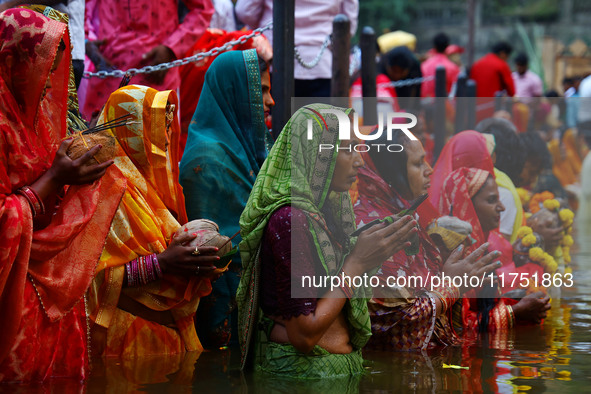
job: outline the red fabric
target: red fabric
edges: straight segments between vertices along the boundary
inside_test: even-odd
[[[482,134],[471,130],[467,130],[454,135],[444,146],[435,166],[431,178],[431,185],[429,189],[429,199],[435,207],[438,207],[441,199],[443,184],[444,181],[450,173],[462,167],[475,168],[481,169],[487,171],[494,177],[494,167],[486,144],[486,140]]]
[[[23,297],[22,319],[20,324],[18,340],[14,344],[9,355],[0,365],[0,382],[41,382],[53,378],[69,378],[81,381],[87,377],[89,360],[87,346],[87,326],[84,301],[78,302],[67,316],[57,322],[51,322],[39,306],[39,300],[34,288],[30,281],[26,281],[24,288]]]
[[[476,81],[477,97],[495,97],[495,93],[506,90],[508,96],[514,96],[515,90],[510,68],[508,64],[493,53],[489,53],[474,63],[470,71],[470,78]]]
[[[439,207],[442,215],[449,214],[453,208],[453,215],[471,224],[473,228],[471,236],[477,241],[465,251],[465,255],[473,251],[489,239],[490,234],[484,233],[471,200],[484,183],[489,175],[487,171],[479,169],[462,167],[449,175],[444,182],[442,195]],[[469,338],[477,332],[480,319],[476,298],[469,298],[474,297],[476,291],[472,290],[465,294],[462,300],[462,324]],[[493,332],[500,329],[507,329],[510,325],[510,318],[504,299],[495,298],[495,305],[489,313],[489,319],[488,330]],[[494,250],[489,246],[488,251]]]
[[[0,120],[0,234],[0,294],[0,325],[4,333],[0,337],[0,375],[9,376],[8,354],[25,345],[28,352],[41,357],[38,338],[43,338],[46,324],[62,319],[57,325],[73,325],[72,321],[79,318],[80,309],[74,308],[82,298],[93,276],[95,266],[102,249],[102,240],[106,236],[122,187],[114,181],[106,182],[109,188],[101,187],[104,181],[90,185],[69,188],[62,202],[46,228],[33,232],[32,212],[26,200],[15,193],[19,187],[32,184],[50,167],[58,147],[65,135],[70,61],[70,43],[66,25],[27,9],[10,9],[0,15],[0,106],[2,113]],[[42,305],[39,299],[31,300],[25,296],[32,286],[27,279],[27,273],[34,279],[47,316],[37,319],[26,316],[41,316]],[[61,63],[50,73],[61,40],[66,46]],[[69,336],[73,342],[76,335],[85,339],[85,330],[81,326],[77,333]],[[35,376],[35,371],[19,371],[23,379]],[[44,369],[42,361],[26,367]],[[42,97],[49,77],[51,88]],[[33,329],[37,335],[27,336],[24,331]],[[105,201],[101,210],[95,209],[99,201]],[[84,358],[78,357],[73,362],[82,363]]]
[[[444,54],[435,53],[421,64],[421,70],[424,78],[431,77],[435,77],[436,69],[439,65],[445,67],[446,77],[446,90],[448,94],[456,81],[461,69]],[[422,85],[421,92],[423,97],[435,97],[435,80],[424,81]]]
[[[452,215],[471,224],[473,230],[470,236],[477,241],[466,251],[470,252],[482,245],[487,240],[488,236],[483,231],[471,200],[483,185],[490,173],[484,170],[472,168],[463,167],[454,171],[444,180],[442,193],[438,208],[441,215]]]
[[[393,111],[399,111],[400,109],[398,104],[397,95],[395,89],[391,84],[392,82],[387,75],[383,74],[378,74],[376,78],[376,83],[377,87],[376,94],[378,99],[378,103],[386,103],[391,105]],[[361,77],[358,77],[351,86],[350,95],[351,98],[358,98],[362,97],[362,81]]]
[[[405,200],[378,175],[369,155],[364,154],[365,167],[360,168],[358,175],[358,186],[359,194],[358,201],[354,207],[355,215],[358,226],[369,223],[377,218],[384,218],[390,215],[396,214],[402,210],[410,207],[410,203]],[[430,239],[422,225],[419,231],[420,246],[419,253],[413,256],[407,256],[403,250],[397,253],[386,261],[382,267],[383,275],[399,276],[401,270],[408,275],[418,275],[426,277],[428,272],[435,275],[441,271],[442,264],[439,252]]]
[[[206,72],[213,61],[218,56],[211,56],[202,61],[195,63],[190,63],[184,66],[180,67],[180,74],[182,83],[180,88],[181,122],[181,131],[180,152],[184,152],[185,147],[188,134],[188,129],[198,103],[203,85]],[[197,53],[204,52],[216,47],[219,47],[230,41],[235,40],[243,36],[251,33],[251,31],[244,31],[226,32],[222,30],[215,29],[208,29],[195,44],[184,56],[191,56]],[[245,43],[233,47],[234,50],[245,50],[254,48],[252,39]]]

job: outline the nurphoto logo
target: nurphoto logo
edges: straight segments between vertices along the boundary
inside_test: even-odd
[[[368,135],[360,133],[358,125],[358,114],[354,112],[353,127],[353,132],[356,137],[366,142],[377,140],[386,131],[388,140],[392,140],[392,136],[393,130],[399,129],[411,140],[418,140],[409,129],[417,125],[417,119],[415,115],[410,113],[396,112],[387,112],[386,114],[378,113],[378,127],[375,133]],[[319,151],[336,149],[338,152],[340,149],[347,150],[353,150],[357,152],[367,152],[372,149],[379,151],[382,149],[392,152],[399,152],[403,150],[403,146],[399,144],[368,143],[364,143],[344,148],[336,147],[332,144],[319,144]],[[351,121],[349,117],[346,113],[336,109],[319,109],[320,114],[331,114],[337,117],[339,132],[339,141],[351,139]],[[312,118],[307,120],[307,136],[308,140],[312,140],[313,130]],[[398,123],[406,118],[411,122],[403,123]]]

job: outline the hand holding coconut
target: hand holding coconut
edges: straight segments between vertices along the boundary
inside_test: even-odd
[[[215,254],[220,250],[213,246],[202,246],[197,248],[189,244],[198,237],[196,233],[183,232],[179,235],[175,235],[171,243],[166,250],[159,254],[157,257],[163,272],[186,276],[207,276],[214,273],[216,268],[213,264],[221,259]],[[195,253],[197,249],[200,253]]]
[[[107,160],[99,164],[93,164],[93,157],[101,150],[102,145],[93,146],[90,150],[79,157],[75,159],[71,159],[67,154],[68,149],[72,144],[75,139],[71,138],[62,142],[57,152],[52,165],[48,173],[59,186],[91,183],[103,176],[110,165],[115,162],[112,160]]]
[[[212,221],[205,219],[199,219],[187,223],[177,230],[169,247],[157,257],[164,271],[169,270],[180,275],[187,275],[206,276],[217,279],[222,273],[226,271],[230,261],[226,256],[232,253],[232,244],[229,238],[220,234],[218,226]]]

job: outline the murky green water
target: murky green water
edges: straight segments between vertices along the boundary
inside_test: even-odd
[[[455,392],[495,393],[558,392],[591,392],[591,274],[587,267],[591,267],[591,256],[572,255],[576,287],[563,290],[561,300],[554,300],[551,314],[541,327],[519,327],[510,335],[486,337],[479,344],[469,347],[444,349],[427,353],[394,353],[374,351],[363,353],[369,365],[367,374],[361,378],[342,381],[302,382],[272,378],[252,373],[244,374],[239,371],[239,349],[230,349],[205,352],[195,361],[194,375],[191,370],[192,360],[184,360],[188,370],[166,375],[154,370],[146,371],[142,365],[126,369],[114,362],[105,369],[102,363],[95,364],[95,371],[87,386],[88,393],[134,391],[156,393],[189,392],[210,393],[334,392],[369,393],[408,392],[424,393]],[[163,363],[176,370],[184,363],[172,359]]]
[[[0,387],[1,392],[78,393],[120,393],[137,392],[160,393],[305,393],[313,392],[333,393],[385,393],[394,392],[427,393],[456,392],[492,393],[591,392],[591,271],[591,256],[573,255],[575,288],[563,289],[561,300],[554,300],[551,314],[542,326],[519,327],[508,335],[492,336],[471,347],[446,348],[424,354],[414,353],[367,351],[363,355],[368,361],[367,374],[361,377],[340,381],[306,382],[280,379],[254,373],[242,374],[239,369],[239,349],[229,349],[204,352],[200,355],[186,355],[182,357],[159,357],[123,366],[118,360],[94,360],[92,377],[83,388],[75,382],[54,382],[52,386]]]

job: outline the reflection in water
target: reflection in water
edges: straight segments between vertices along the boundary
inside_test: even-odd
[[[110,393],[144,392],[153,393],[304,393],[314,392],[331,393],[379,393],[394,392],[427,393],[455,392],[488,393],[588,392],[591,385],[591,364],[588,356],[591,350],[591,275],[586,269],[591,266],[590,257],[577,255],[573,258],[576,288],[562,290],[562,299],[553,299],[551,312],[542,326],[519,327],[509,334],[491,335],[470,346],[434,349],[426,353],[365,351],[364,356],[367,360],[367,373],[362,377],[340,380],[306,381],[280,378],[260,373],[242,373],[239,369],[239,349],[221,349],[200,354],[190,353],[183,356],[157,357],[125,362],[114,359],[94,359],[92,376],[83,388],[75,383],[54,381],[52,388],[40,386],[1,386],[1,392]]]

